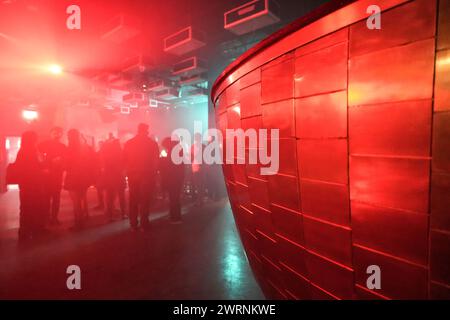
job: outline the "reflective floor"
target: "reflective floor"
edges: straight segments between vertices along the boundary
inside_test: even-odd
[[[130,231],[127,221],[118,219],[114,222],[108,224],[101,211],[91,211],[88,228],[77,232],[69,230],[71,223],[70,203],[64,194],[61,217],[62,225],[52,230],[49,235],[35,243],[23,245],[17,244],[18,204],[18,191],[11,191],[0,196],[0,299],[143,299],[260,299],[264,298],[252,275],[236,230],[228,201],[210,202],[200,209],[187,205],[183,209],[183,223],[179,225],[170,224],[164,211],[160,210],[151,214],[151,227],[149,231],[134,233]],[[78,265],[81,269],[81,290],[68,290],[66,286],[67,275],[66,270],[69,265]],[[92,191],[89,196],[95,206],[95,196]]]

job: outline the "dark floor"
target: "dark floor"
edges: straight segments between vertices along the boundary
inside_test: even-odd
[[[263,296],[251,273],[236,230],[228,201],[209,202],[201,210],[188,205],[184,207],[183,224],[177,225],[170,224],[164,211],[156,212],[151,215],[151,227],[149,231],[134,233],[130,231],[127,220],[119,220],[107,224],[102,212],[91,212],[89,227],[82,231],[76,232],[68,230],[71,223],[70,204],[65,194],[63,198],[62,209],[62,226],[55,228],[50,236],[36,243],[19,246],[17,242],[17,191],[11,191],[0,196],[0,299],[209,299],[263,299]],[[67,275],[66,268],[70,265],[78,265],[81,269],[81,290],[68,290],[66,286]],[[89,197],[94,200],[93,191]]]

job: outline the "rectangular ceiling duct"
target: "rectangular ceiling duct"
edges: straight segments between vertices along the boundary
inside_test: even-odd
[[[166,80],[160,79],[162,80],[157,80],[149,83],[147,86],[147,90],[150,92],[155,92],[170,88],[173,86],[171,82]]]
[[[205,61],[199,60],[197,56],[193,56],[193,57],[188,58],[181,61],[175,64],[173,68],[172,75],[177,76],[188,77],[200,74],[206,71],[207,70]]]
[[[123,101],[124,103],[135,104],[139,104],[144,103],[147,99],[145,94],[144,93],[134,92],[123,96]]]
[[[203,83],[207,81],[207,77],[206,74],[193,74],[195,75],[187,76],[182,76],[179,81],[179,84],[182,86],[194,86]]]
[[[280,21],[279,14],[279,5],[273,0],[254,0],[229,11],[224,14],[224,28],[238,35],[242,35],[262,28],[278,22]]]
[[[135,19],[123,14],[119,14],[121,15],[116,16],[103,26],[102,30],[101,39],[113,42],[119,44],[136,36],[140,33],[140,31],[137,26]]]
[[[129,115],[131,112],[131,108],[127,106],[121,106],[120,109],[120,113],[122,114]]]
[[[164,52],[175,54],[180,56],[198,49],[205,45],[204,38],[204,34],[191,26],[189,26],[169,36],[164,39]]]
[[[155,93],[155,98],[165,100],[169,100],[178,99],[179,97],[179,90],[175,88],[166,88],[168,89],[164,89]]]

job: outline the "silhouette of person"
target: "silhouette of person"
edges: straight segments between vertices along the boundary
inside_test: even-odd
[[[185,169],[184,164],[176,164],[172,161],[171,156],[173,149],[181,143],[178,141],[173,141],[168,137],[163,140],[162,145],[165,151],[166,156],[161,158],[161,172],[162,184],[164,185],[165,189],[169,196],[169,215],[171,223],[177,223],[181,222],[181,203],[180,198],[181,192],[184,182]],[[181,153],[180,156],[184,156]]]
[[[106,214],[111,222],[113,219],[114,203],[116,198],[118,197],[122,218],[126,218],[125,199],[125,191],[126,185],[124,173],[124,165],[122,148],[118,139],[110,139],[104,144],[103,153],[104,183],[106,192]]]
[[[37,149],[37,142],[38,138],[36,133],[32,131],[23,132],[21,139],[21,147],[18,152],[15,164],[18,174],[20,205],[20,216],[19,239],[20,241],[33,239],[41,234],[44,229],[44,222],[45,217],[43,213],[44,203],[44,184],[45,174],[42,160]]]
[[[87,189],[94,183],[94,178],[95,164],[94,166],[95,156],[94,151],[86,144],[82,143],[79,131],[75,129],[72,129],[67,132],[68,138],[68,144],[66,162],[66,174],[64,186],[66,190],[68,190],[73,203],[74,217],[75,222],[74,229],[79,229],[83,227],[85,218],[88,216],[87,193]]]
[[[95,187],[97,191],[97,195],[98,203],[94,208],[94,210],[103,210],[105,207],[105,176],[103,164],[103,157],[105,141],[99,141],[98,146],[98,150],[95,154]]]
[[[60,207],[60,197],[61,193],[65,159],[67,150],[67,148],[61,141],[63,134],[63,129],[59,127],[53,127],[50,132],[51,139],[43,142],[38,145],[38,149],[43,155],[45,165],[48,171],[46,182],[45,198],[46,212],[49,216],[49,221],[51,225],[59,225],[58,215]]]
[[[191,147],[191,161],[193,196],[195,200],[195,205],[202,205],[203,201],[205,184],[205,174],[204,169],[202,164],[203,158],[203,154],[204,146],[202,142],[202,135],[199,133],[195,133],[194,138],[194,142]]]
[[[138,127],[138,132],[136,136],[126,142],[124,149],[124,159],[125,167],[128,179],[129,191],[129,212],[130,224],[133,230],[137,230],[140,225],[143,229],[147,228],[149,223],[148,218],[151,200],[154,196],[157,169],[159,157],[159,148],[157,143],[149,137],[149,125],[141,123]],[[138,215],[140,219],[138,222]]]

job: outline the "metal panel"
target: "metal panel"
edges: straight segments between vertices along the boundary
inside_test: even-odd
[[[450,298],[450,288],[449,286],[445,286],[437,283],[430,283],[430,297],[428,298],[435,300],[449,300]]]
[[[366,287],[368,286],[364,287],[359,285],[355,285],[355,290],[356,300],[387,300],[387,298],[383,298],[383,296],[375,294],[377,290],[371,290]]]
[[[263,68],[262,73],[261,79],[262,91],[262,98],[261,100],[263,104],[272,102],[277,101],[288,99],[293,97],[293,85],[294,63],[293,59],[289,59],[285,61],[283,61],[287,58],[281,58],[283,62]]]
[[[348,35],[349,29],[345,28],[338,31],[332,33],[312,42],[301,47],[295,50],[295,57],[300,57],[326,48],[331,47],[339,43],[346,42],[348,39]]]
[[[439,0],[440,5],[439,12],[438,38],[438,49],[450,48],[450,0]]]
[[[351,209],[352,213],[352,231],[353,241],[358,244],[386,253],[423,265],[427,265],[428,237],[428,216],[426,215],[372,206],[354,201],[352,201]]]
[[[297,273],[304,277],[307,277],[306,260],[306,252],[303,246],[302,246],[291,239],[284,237],[285,236],[276,235],[277,242],[277,246],[278,254],[280,262],[284,264],[289,268],[293,270]]]
[[[446,50],[437,53],[436,62],[435,91],[434,110],[439,111],[450,110],[450,50]]]
[[[255,116],[257,115],[261,115],[262,112],[261,107],[261,86],[259,83],[241,90],[240,96],[241,114],[242,118]]]
[[[449,258],[448,254],[450,251],[450,235],[442,232],[432,231],[431,232],[430,266],[430,270],[431,280],[448,285],[450,285],[450,275]]]
[[[264,256],[272,261],[272,262],[277,261],[277,243],[274,237],[269,237],[271,236],[267,234],[260,230],[257,230],[256,233],[258,240],[259,249],[263,256]]]
[[[242,128],[245,131],[249,129],[254,129],[258,130],[258,129],[262,128],[262,116],[256,116],[247,118],[241,120]],[[246,148],[250,147],[249,146],[247,143]]]
[[[414,101],[357,107],[349,107],[349,116],[350,154],[365,154],[421,156],[426,157],[430,156],[431,127],[431,111],[432,107],[431,100]]]
[[[388,158],[370,157],[350,156],[350,195],[351,199],[386,207],[409,210],[424,213],[428,212],[428,203],[430,164],[429,160],[400,158]]]
[[[306,248],[335,261],[342,264],[349,266],[351,265],[351,232],[349,228],[338,227],[334,225],[327,224],[310,218],[304,215],[303,218],[303,224],[305,243]]]
[[[302,97],[322,93],[336,91],[346,89],[347,85],[347,69],[348,53],[347,42],[345,42],[313,53],[305,56],[300,57],[295,60],[295,73],[294,77],[295,83],[295,97]]]
[[[291,269],[287,269],[284,265],[280,265],[283,271],[283,278],[286,288],[287,292],[291,294],[295,300],[307,300],[311,299],[311,286],[308,280],[302,277]]]
[[[295,100],[296,130],[296,136],[300,138],[328,138],[347,137],[347,92],[344,91],[334,93],[321,95],[305,98]]]
[[[298,180],[296,177],[278,174],[274,175],[268,176],[269,186],[269,194],[271,201],[271,203],[280,205],[290,209],[300,211],[300,201],[298,189]],[[280,192],[281,189],[284,192]]]
[[[252,203],[252,211],[254,214],[255,227],[265,233],[272,237],[274,237],[274,230],[272,222],[272,213],[268,210]],[[252,198],[252,194],[251,185],[250,187],[250,192]],[[264,192],[267,193],[267,186]],[[264,195],[264,199],[265,198],[269,196]]]
[[[240,205],[244,207],[250,211],[251,209],[251,202],[248,187],[242,184],[238,183],[237,183],[235,187],[236,193],[236,200],[238,205]]]
[[[435,44],[434,39],[430,39],[413,43],[408,45],[388,49],[352,58],[350,61],[349,76],[349,105],[353,106],[357,105],[372,104],[387,102],[424,99],[431,99],[432,95],[433,74],[434,68]]]
[[[227,128],[230,129],[236,129],[241,128],[240,105],[236,105],[232,107],[227,109]]]
[[[413,42],[416,41],[434,37],[435,33],[436,19],[436,0],[416,0],[382,13],[381,20],[382,25],[380,30],[372,30],[368,29],[366,19],[350,27],[350,56],[360,55]]]
[[[430,218],[431,228],[442,230],[450,232],[450,216],[449,212],[450,204],[450,174],[441,174],[434,173],[432,176],[431,199],[431,216]]]
[[[350,269],[342,267],[339,265],[331,262],[311,253],[308,253],[306,261],[307,261],[307,267],[310,280],[315,284],[341,299],[353,299],[353,284],[354,280],[353,271]]]
[[[278,173],[296,176],[298,175],[297,168],[296,145],[296,141],[293,137],[288,139],[278,139],[279,149],[279,168]],[[268,151],[272,154],[271,150]]]
[[[380,267],[382,274],[382,280],[381,289],[376,292],[392,299],[427,299],[427,269],[415,265],[409,264],[400,260],[355,246],[353,247],[353,258],[356,282],[361,286],[366,287],[366,283],[368,276],[367,271],[367,267],[371,265],[376,265]]]
[[[250,196],[252,203],[265,209],[270,210],[270,204],[268,190],[268,185],[267,181],[262,180],[253,178],[248,178],[248,181]]]
[[[241,228],[250,230],[255,233],[254,222],[254,216],[253,212],[249,210],[246,206],[242,205],[240,206],[239,206],[236,212],[237,212],[237,219],[239,220],[240,226]]]
[[[311,285],[311,294],[312,300],[329,301],[333,301],[337,299],[336,296],[330,294],[330,293],[319,287],[314,285]]]
[[[234,164],[232,165],[232,169],[234,180],[234,182],[238,183],[238,182],[245,185],[248,185],[248,183],[244,164]]]
[[[300,245],[294,241],[285,237],[281,236],[277,234],[276,236],[279,258],[280,262],[297,273],[305,277],[307,276],[306,263],[306,252],[304,248]]]
[[[299,171],[300,177],[309,179],[346,184],[348,180],[348,171],[347,140],[343,139],[329,139],[325,140],[297,140],[297,146],[299,165]]]
[[[216,114],[220,114],[226,112],[226,89],[219,97],[219,99],[217,100],[215,105],[216,109]]]
[[[344,185],[333,184],[314,181],[309,181],[301,179],[300,185],[302,204],[302,212],[311,216],[326,220],[330,222],[346,226],[349,225],[349,218],[350,212],[349,205],[349,197],[348,186]]]
[[[287,100],[275,103],[264,105],[262,107],[263,127],[269,129],[279,129],[279,137],[284,138],[295,137],[295,127],[294,123],[295,119],[294,114],[294,99],[289,99],[291,100]]]
[[[296,211],[290,210],[286,208],[272,204],[271,206],[272,218],[274,226],[275,232],[286,238],[299,244],[304,244],[302,218],[300,213]]]
[[[261,82],[261,69],[259,68],[256,69],[243,76],[240,80],[241,84],[241,88],[245,88],[256,83]]]
[[[433,167],[433,171],[439,172],[450,173],[450,112],[444,112],[440,113],[434,113],[433,134],[433,158],[432,163]]]

